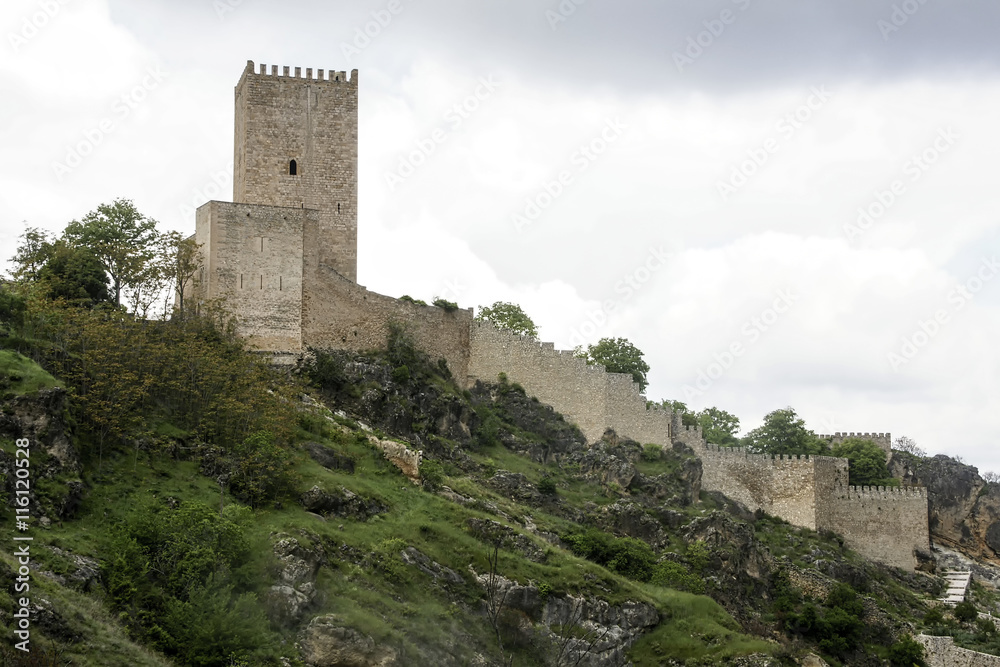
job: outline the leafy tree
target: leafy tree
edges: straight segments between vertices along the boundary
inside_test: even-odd
[[[170,284],[176,295],[176,305],[179,316],[184,317],[184,291],[195,275],[199,267],[199,250],[201,245],[196,243],[193,237],[185,238],[176,231],[171,231],[162,237],[161,258],[163,268],[162,272],[169,280]]]
[[[537,326],[518,304],[498,301],[489,306],[481,306],[478,310],[475,319],[482,322],[490,322],[500,329],[509,331],[516,334],[537,338],[538,334]]]
[[[150,284],[160,279],[155,261],[159,248],[160,238],[156,228],[156,221],[140,213],[131,200],[119,199],[110,204],[102,204],[79,221],[72,221],[64,230],[64,238],[73,245],[86,247],[98,258],[111,280],[113,300],[116,305],[121,305],[123,291],[131,292],[134,298],[144,299],[151,288]]]
[[[926,451],[919,447],[914,440],[906,436],[900,436],[893,442],[893,449],[911,454],[922,458],[927,456]]]
[[[52,256],[55,240],[51,234],[45,230],[39,228],[27,227],[19,237],[20,241],[14,255],[11,259],[14,267],[11,275],[15,282],[22,283],[32,283],[37,281],[39,272]]]
[[[814,432],[806,428],[804,420],[800,419],[792,408],[788,407],[774,411],[765,416],[763,425],[749,432],[741,443],[751,451],[775,455],[830,454],[827,445],[816,436]]]
[[[894,667],[926,667],[925,654],[924,647],[910,636],[905,636],[890,647],[888,656],[891,663]]]
[[[832,454],[838,457],[847,458],[849,462],[849,476],[850,484],[858,486],[866,485],[870,486],[892,484],[887,464],[885,452],[871,440],[859,438],[847,438],[833,447]]]
[[[736,435],[740,427],[739,419],[730,413],[716,407],[704,408],[697,416],[697,420],[702,429],[703,436],[710,443],[726,446],[734,446],[740,443]]]
[[[625,338],[603,338],[597,343],[588,346],[585,353],[580,354],[586,359],[588,364],[603,364],[608,372],[630,374],[635,382],[640,385],[640,391],[644,391],[648,385],[647,374],[650,368],[643,359],[644,353]]]
[[[37,282],[42,286],[47,297],[53,299],[60,299],[75,305],[91,306],[109,299],[107,276],[100,261],[87,249],[82,247],[72,247],[60,240],[52,244],[48,259],[37,273]]]
[[[966,600],[955,605],[953,609],[953,614],[956,619],[963,623],[968,623],[978,619],[978,611],[972,602]]]

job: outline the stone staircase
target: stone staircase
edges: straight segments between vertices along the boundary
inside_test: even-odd
[[[945,595],[939,600],[948,605],[953,606],[964,601],[971,581],[971,571],[957,571],[955,572],[949,572],[944,575],[947,582],[947,589]]]

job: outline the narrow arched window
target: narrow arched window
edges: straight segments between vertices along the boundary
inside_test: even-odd
[[[297,164],[296,160],[292,159],[289,164],[289,175],[293,176],[297,175]]]

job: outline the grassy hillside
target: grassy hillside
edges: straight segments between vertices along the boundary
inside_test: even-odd
[[[39,443],[33,458],[33,646],[50,652],[79,665],[226,665],[333,664],[338,650],[351,650],[369,664],[525,665],[791,664],[812,650],[835,664],[889,664],[891,647],[912,631],[938,582],[869,564],[844,548],[836,537],[799,529],[700,491],[700,463],[680,445],[665,449],[620,439],[611,432],[599,443],[586,443],[572,425],[504,379],[462,390],[442,365],[424,357],[398,329],[384,352],[359,355],[315,353],[293,373],[275,372],[208,321],[136,322],[103,313],[46,306],[9,331],[0,354],[9,416],[0,433],[2,484],[11,499],[14,438],[28,435]],[[14,609],[9,543],[0,545],[0,617],[7,626]],[[382,451],[422,450],[419,479],[412,479]],[[43,429],[25,416],[30,402],[63,411]],[[68,461],[58,446],[65,431],[75,456]],[[9,526],[15,518],[9,504],[0,517]]]

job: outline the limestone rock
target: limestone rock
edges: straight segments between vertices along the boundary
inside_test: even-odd
[[[45,470],[49,474],[56,472],[76,472],[80,470],[78,455],[67,434],[68,427],[65,420],[66,408],[66,390],[59,387],[41,390],[34,394],[13,396],[6,404],[5,410],[0,413],[0,435],[14,439],[19,438],[30,439],[32,448],[41,447],[51,459],[54,470]]]
[[[283,534],[278,534],[272,537],[274,541],[272,549],[279,566],[277,582],[268,589],[265,598],[269,616],[273,623],[282,626],[294,625],[300,621],[303,615],[316,596],[315,579],[323,560],[322,551],[305,548],[296,538]]]
[[[533,540],[505,525],[495,521],[486,519],[473,518],[468,519],[466,524],[473,535],[489,545],[496,545],[501,548],[516,552],[534,562],[544,562],[546,556],[544,551],[535,544]]]
[[[928,494],[929,528],[933,540],[958,549],[971,557],[1000,563],[1000,485],[987,483],[980,477],[976,468],[942,455],[926,458],[920,458],[897,453],[893,458],[890,468],[892,474],[902,478],[903,484],[926,486]]]
[[[493,488],[505,496],[514,500],[530,504],[537,504],[541,502],[541,494],[527,479],[523,474],[502,470],[498,470],[487,483]]]
[[[408,547],[401,553],[401,557],[404,563],[416,567],[436,581],[440,580],[448,584],[458,585],[465,582],[460,575],[454,571],[433,561],[423,553],[413,547]]]
[[[327,469],[338,470],[343,470],[352,473],[354,472],[355,462],[350,457],[337,453],[332,449],[318,442],[309,442],[304,445],[306,450],[315,461]]]
[[[379,645],[371,638],[349,627],[345,627],[340,618],[333,614],[314,617],[302,634],[301,641],[303,660],[312,667],[392,667],[397,665],[397,653],[394,649]]]
[[[300,502],[306,510],[324,516],[334,515],[354,518],[363,521],[386,511],[386,507],[381,503],[375,500],[367,500],[343,487],[333,491],[326,491],[318,485],[314,486],[300,496]]]
[[[398,468],[413,484],[420,484],[420,474],[419,469],[423,452],[410,449],[405,444],[395,441],[382,439],[372,436],[369,441],[381,451],[387,460]]]

